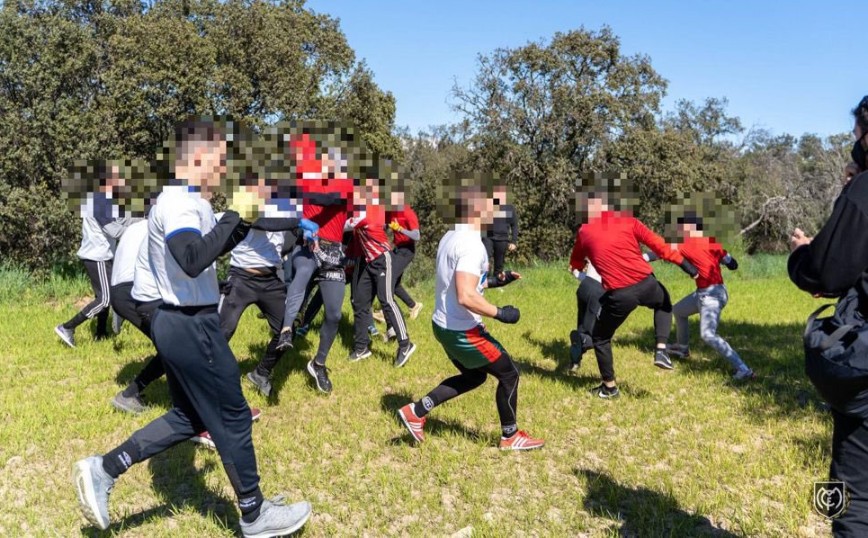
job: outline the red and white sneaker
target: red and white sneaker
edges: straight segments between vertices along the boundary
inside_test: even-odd
[[[426,421],[426,417],[418,417],[415,412],[413,403],[409,403],[397,411],[399,416],[411,435],[418,444],[424,441],[424,426]]]
[[[537,439],[530,437],[524,430],[518,430],[515,434],[508,438],[502,438],[500,442],[500,450],[531,450],[543,447],[545,443],[542,439]]]
[[[204,431],[190,438],[191,442],[201,445],[212,450],[216,450],[216,446],[211,437],[210,432]]]
[[[190,441],[194,443],[199,444],[213,450],[216,450],[216,446],[209,432],[204,431],[190,438]],[[251,418],[253,422],[258,421],[261,415],[261,410],[258,408],[251,408]]]

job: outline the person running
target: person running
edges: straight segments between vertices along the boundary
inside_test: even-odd
[[[668,346],[670,354],[679,357],[688,358],[690,354],[688,317],[696,314],[700,314],[700,335],[703,341],[725,358],[734,369],[734,379],[738,381],[755,377],[754,373],[743,361],[738,354],[717,332],[721,314],[728,301],[728,291],[724,283],[720,268],[721,263],[731,270],[737,270],[738,262],[713,238],[704,236],[702,219],[694,213],[688,213],[676,219],[682,240],[676,249],[700,271],[696,281],[697,290],[686,296],[673,306],[673,313],[675,317],[677,344]]]
[[[298,214],[277,211],[275,206],[267,205],[263,218],[257,219],[244,239],[232,249],[227,281],[223,288],[218,306],[221,328],[227,341],[231,341],[241,317],[248,306],[255,305],[265,317],[273,334],[257,367],[245,376],[262,395],[268,398],[272,389],[270,374],[282,355],[277,345],[282,326],[286,300],[286,286],[279,273],[286,237],[295,238],[294,230],[302,228],[305,240],[313,240],[319,227],[313,222],[298,218]],[[259,189],[262,198],[268,199],[271,194],[267,186],[260,182]]]
[[[607,193],[591,192],[585,198],[585,214],[587,222],[578,229],[570,261],[571,270],[584,270],[589,260],[599,273],[605,292],[600,300],[600,312],[591,334],[602,382],[594,391],[599,398],[612,398],[620,395],[616,384],[611,345],[612,336],[633,310],[640,306],[653,309],[656,338],[654,365],[671,371],[673,365],[666,349],[672,322],[672,304],[667,290],[654,276],[649,264],[643,259],[640,244],[644,244],[661,258],[678,265],[694,279],[698,274],[697,269],[676,250],[670,249],[663,239],[630,214],[611,210],[607,202]]]
[[[251,434],[251,414],[241,389],[239,367],[220,328],[217,304],[219,297],[215,260],[239,243],[247,233],[248,226],[235,210],[228,210],[217,222],[208,200],[220,184],[227,153],[226,142],[213,123],[199,120],[184,123],[176,130],[177,152],[173,169],[178,185],[165,187],[151,210],[148,221],[148,249],[151,266],[163,302],[150,321],[153,339],[166,369],[173,408],[134,434],[120,445],[103,455],[92,456],[74,463],[73,477],[82,511],[88,520],[104,531],[109,525],[108,498],[116,480],[133,465],[158,454],[206,429],[210,432],[237,497],[241,515],[241,530],[245,537],[275,536],[293,533],[303,526],[311,514],[311,505],[305,501],[286,506],[280,498],[265,500],[259,486],[260,481]],[[250,211],[242,203],[236,209]]]
[[[545,441],[531,437],[517,427],[517,411],[519,372],[509,353],[486,329],[482,321],[483,316],[509,324],[516,324],[520,318],[520,310],[513,306],[498,307],[488,302],[483,295],[484,288],[502,286],[522,277],[518,273],[505,272],[502,279],[488,280],[489,265],[487,254],[481,239],[481,228],[493,218],[494,208],[493,199],[485,194],[480,187],[463,187],[458,191],[457,223],[453,229],[445,234],[437,248],[435,305],[431,323],[435,337],[442,346],[446,355],[460,373],[443,381],[423,398],[402,407],[398,412],[399,417],[417,443],[424,441],[424,428],[427,415],[438,405],[481,386],[489,374],[499,381],[495,397],[502,433],[500,445],[501,450],[528,450],[542,447]]]
[[[129,322],[138,329],[150,340],[150,320],[153,313],[162,303],[148,260],[148,224],[145,219],[130,226],[121,238],[117,247],[112,275],[111,302],[113,308],[121,318]],[[140,395],[148,385],[165,374],[162,362],[158,353],[148,361],[143,369],[130,383],[126,388],[115,395],[111,402],[112,406],[121,411],[138,414],[147,409]]]
[[[308,291],[308,285],[313,278],[318,283],[325,307],[325,319],[320,329],[320,341],[316,356],[307,363],[307,370],[314,380],[318,391],[329,394],[333,388],[326,366],[326,359],[337,334],[345,291],[345,273],[342,266],[343,254],[342,240],[344,229],[352,204],[353,180],[346,175],[346,161],[337,147],[319,151],[317,144],[305,134],[289,141],[297,163],[297,178],[298,188],[303,198],[303,217],[319,225],[318,241],[296,246],[292,254],[292,278],[287,296],[283,325],[276,348],[281,351],[292,348],[293,331],[292,324],[300,311]]]
[[[415,321],[423,307],[423,303],[415,301],[402,284],[402,277],[407,268],[413,260],[415,256],[417,242],[421,239],[418,218],[411,206],[405,202],[405,192],[396,189],[390,194],[392,209],[386,212],[386,222],[393,233],[394,248],[392,252],[393,272],[396,277],[394,288],[394,294],[410,309],[409,318]]]
[[[411,342],[403,316],[394,299],[395,272],[388,237],[385,230],[385,207],[374,202],[379,198],[379,187],[373,182],[363,189],[365,196],[361,201],[367,201],[363,215],[351,218],[348,223],[354,231],[354,238],[360,254],[356,259],[354,266],[352,292],[352,303],[354,315],[354,349],[348,359],[354,362],[371,356],[370,339],[368,328],[373,322],[371,311],[374,294],[378,298],[388,326],[395,329],[398,346],[394,363],[395,368],[404,366],[416,349],[416,345]]]
[[[82,210],[82,239],[77,255],[82,261],[94,292],[94,299],[69,320],[55,327],[55,332],[64,344],[75,348],[75,331],[78,326],[95,317],[97,321],[95,340],[101,340],[108,337],[108,320],[111,295],[110,290],[110,280],[112,273],[112,263],[116,242],[130,222],[129,219],[118,219],[117,209],[112,202],[113,189],[122,183],[117,166],[103,164],[100,168],[100,186],[95,192],[89,194]]]
[[[498,275],[503,274],[506,253],[516,251],[519,231],[517,214],[513,205],[507,203],[507,187],[502,184],[496,186],[493,194],[498,208],[498,214],[487,229],[483,242],[490,258],[494,259],[493,274]]]
[[[570,358],[569,371],[575,371],[579,368],[584,353],[593,347],[591,334],[600,310],[600,301],[605,291],[601,283],[601,277],[592,264],[588,262],[584,271],[572,270],[574,276],[579,280],[580,284],[576,291],[577,305],[577,320],[576,329],[570,332]]]

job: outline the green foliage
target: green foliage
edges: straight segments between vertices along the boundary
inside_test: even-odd
[[[282,119],[318,118],[354,121],[371,147],[386,156],[400,157],[400,144],[392,135],[395,113],[394,97],[377,86],[369,69],[357,60],[335,18],[306,9],[303,1],[270,2],[263,0],[161,0],[145,3],[129,0],[103,4],[80,0],[6,3],[0,8],[0,148],[0,183],[3,200],[12,199],[18,205],[0,208],[5,223],[20,230],[28,229],[37,198],[46,197],[46,209],[38,210],[44,231],[60,235],[23,239],[6,230],[0,237],[0,250],[4,257],[37,269],[65,259],[76,240],[78,224],[66,224],[72,215],[54,211],[50,197],[56,194],[68,167],[77,159],[136,158],[153,159],[177,121],[191,115],[229,114],[259,130]],[[34,251],[31,242],[48,245]]]

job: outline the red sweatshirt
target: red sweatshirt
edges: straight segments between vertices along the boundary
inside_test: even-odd
[[[685,258],[696,266],[699,272],[696,282],[698,290],[710,286],[723,284],[723,280],[720,267],[721,260],[728,255],[726,250],[712,238],[706,237],[688,237],[678,246],[678,250]]]
[[[661,258],[676,264],[681,264],[684,258],[678,251],[670,248],[662,238],[650,230],[636,218],[617,212],[609,211],[579,227],[570,260],[571,269],[583,270],[588,258],[601,275],[603,287],[607,290],[614,290],[624,288],[640,282],[653,272],[650,266],[643,258],[639,243],[646,245]]]
[[[385,219],[387,225],[395,221],[404,229],[409,231],[418,230],[419,226],[417,215],[409,205],[405,205],[402,211],[387,211]],[[396,247],[413,247],[415,243],[412,239],[400,232],[393,232],[394,242]]]
[[[389,240],[385,230],[385,209],[381,206],[372,206],[370,205],[366,207],[365,216],[360,218],[351,220],[351,224],[354,230],[354,242],[356,242],[357,248],[364,256],[366,262],[370,262],[386,252],[390,250]]]

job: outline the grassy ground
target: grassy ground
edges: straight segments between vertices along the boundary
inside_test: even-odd
[[[623,394],[618,401],[600,401],[588,392],[598,382],[595,360],[586,360],[577,375],[563,373],[568,333],[575,319],[575,282],[561,266],[527,268],[524,281],[487,294],[497,304],[516,304],[523,310],[517,326],[489,325],[523,369],[519,401],[519,426],[547,440],[546,448],[532,453],[500,453],[495,447],[499,434],[493,382],[432,412],[425,445],[411,447],[394,411],[411,398],[418,398],[453,370],[433,339],[430,327],[432,286],[423,284],[411,291],[426,304],[424,314],[408,325],[420,349],[404,369],[392,369],[393,347],[375,343],[375,356],[360,363],[348,364],[350,317],[345,318],[330,360],[335,391],[329,398],[315,393],[303,368],[316,342],[316,333],[285,358],[275,375],[277,397],[268,402],[245,386],[250,403],[263,409],[263,419],[253,427],[264,493],[310,499],[316,511],[304,534],[310,537],[348,535],[471,536],[660,536],[819,536],[829,531],[809,507],[813,481],[827,476],[831,423],[802,372],[800,336],[804,317],[817,303],[788,284],[781,258],[748,259],[729,281],[731,300],[720,331],[761,377],[750,385],[731,385],[726,363],[694,336],[694,356],[669,373],[651,366],[651,312],[637,311],[615,338],[615,359]],[[0,536],[100,535],[80,517],[69,473],[74,460],[110,449],[169,405],[164,381],[149,389],[153,410],[137,418],[112,411],[108,399],[135,375],[152,351],[147,341],[129,325],[111,342],[94,342],[85,326],[78,331],[79,348],[62,347],[51,328],[71,315],[88,287],[83,280],[54,279],[33,284],[24,273],[7,271],[0,275],[0,501]],[[216,454],[185,443],[129,471],[116,485],[109,507],[114,524],[108,533],[123,536],[233,536],[239,526],[233,495]],[[254,366],[268,338],[266,323],[248,310],[231,345],[246,373]],[[691,282],[676,269],[660,267],[658,274],[676,300],[690,291]]]

